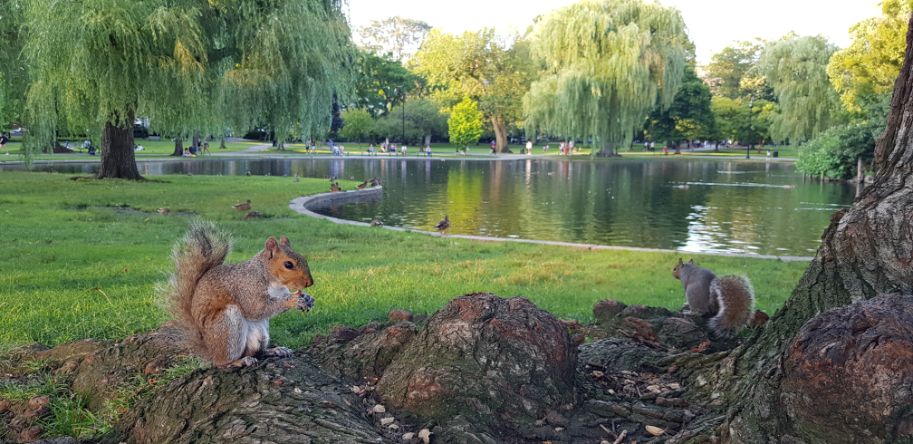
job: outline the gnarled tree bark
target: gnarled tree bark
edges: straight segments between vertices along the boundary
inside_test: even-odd
[[[913,32],[913,26],[907,34],[907,46],[904,64],[896,82],[887,126],[876,147],[874,181],[858,198],[850,209],[836,213],[822,238],[822,244],[806,272],[785,305],[764,329],[731,355],[736,359],[734,377],[727,381],[721,381],[730,401],[727,432],[733,442],[776,442],[786,436],[794,436],[810,442],[820,442],[811,433],[797,428],[784,407],[783,387],[784,375],[784,358],[792,340],[807,321],[825,311],[885,294],[895,294],[910,297],[913,291],[913,166]]]

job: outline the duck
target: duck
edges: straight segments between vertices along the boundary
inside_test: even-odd
[[[370,183],[368,182],[370,181],[366,180],[356,186],[358,187],[356,188],[360,189],[364,189]]]
[[[371,187],[376,187],[381,185],[381,181],[375,177],[370,180],[370,183]]]
[[[440,232],[442,236],[446,233],[446,230],[450,227],[450,223],[449,219],[447,215],[445,215],[444,219],[443,219],[436,224],[435,229]]]
[[[246,202],[241,203],[237,203],[233,205],[233,208],[238,211],[247,211],[251,209],[251,200],[247,199]]]
[[[246,220],[263,217],[263,216],[260,212],[256,211],[250,211],[244,216],[244,220]]]
[[[330,191],[333,192],[337,192],[342,191],[342,189],[337,182],[333,181],[330,186]]]
[[[157,209],[157,212],[162,215],[166,215],[170,213],[170,209],[166,207],[162,207]]]
[[[373,227],[379,227],[384,225],[380,218],[375,216],[370,222],[370,226]]]

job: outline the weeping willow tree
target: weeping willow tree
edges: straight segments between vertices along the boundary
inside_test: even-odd
[[[347,94],[349,82],[348,67],[353,57],[348,28],[337,0],[278,1],[248,0],[195,1],[153,0],[138,2],[123,0],[88,0],[77,2],[55,2],[28,0],[25,10],[25,55],[33,77],[27,99],[31,149],[51,143],[61,126],[93,132],[101,129],[102,164],[97,177],[140,178],[133,153],[132,125],[136,116],[149,117],[155,130],[181,137],[203,133],[222,133],[228,128],[246,130],[255,127],[268,127],[280,141],[296,130],[306,136],[323,133],[329,126],[333,93]]]
[[[138,111],[182,107],[180,96],[162,93],[176,88],[184,93],[198,91],[207,63],[203,34],[199,22],[200,10],[193,6],[162,0],[136,2],[123,0],[88,0],[76,2],[50,2],[43,0],[31,0],[26,3],[24,15],[25,39],[24,54],[29,65],[32,82],[28,92],[26,105],[30,135],[27,147],[45,146],[54,141],[60,123],[92,133],[101,128],[102,162],[97,177],[140,179],[133,152],[133,123]]]
[[[340,2],[328,0],[287,1],[237,0],[208,1],[201,11],[200,22],[205,35],[208,65],[201,85],[195,92],[177,88],[164,92],[183,104],[180,108],[155,109],[144,115],[149,116],[154,130],[177,137],[176,154],[180,156],[179,145],[182,139],[203,134],[224,134],[228,128],[242,133],[253,128],[263,128],[269,131],[279,143],[291,135],[307,137],[325,133],[330,126],[330,113],[334,93],[345,95],[350,89],[354,48],[350,40],[349,28],[341,12]]]
[[[352,66],[355,62],[354,47],[351,43],[349,27],[341,10],[341,0],[276,1],[235,0],[219,2],[219,12],[225,22],[218,25],[222,31],[219,40],[230,43],[217,52],[224,57],[217,59],[223,69],[215,86],[218,107],[230,126],[237,129],[267,127],[279,143],[291,135],[307,138],[325,134],[330,127],[334,93],[342,101],[347,100],[351,90]]]
[[[788,140],[792,143],[800,143],[810,139],[841,121],[841,107],[838,96],[831,84],[827,72],[828,63],[837,48],[821,36],[802,36],[788,35],[782,39],[769,45],[763,53],[759,65],[773,89],[779,104],[779,112],[774,115],[770,130],[772,138],[778,142]]]
[[[533,33],[533,54],[544,62],[545,69],[538,81],[534,82],[524,100],[528,132],[540,131],[577,139],[592,139],[600,155],[614,155],[616,146],[630,144],[635,131],[642,127],[649,113],[658,105],[663,109],[668,108],[681,85],[683,70],[694,48],[686,36],[683,19],[677,10],[638,0],[586,0],[552,13],[535,26]]]

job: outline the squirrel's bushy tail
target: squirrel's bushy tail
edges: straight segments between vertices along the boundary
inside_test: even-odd
[[[718,301],[719,311],[707,324],[718,337],[730,337],[741,328],[747,325],[754,311],[754,291],[748,278],[740,276],[724,276],[712,281],[710,285],[711,295]]]
[[[192,314],[192,304],[194,292],[198,282],[207,271],[223,263],[231,247],[231,240],[227,234],[217,229],[213,223],[204,221],[195,221],[182,239],[175,244],[172,251],[172,257],[175,267],[164,289],[168,308],[173,318],[185,332],[192,348],[198,351],[206,349],[202,345],[203,338],[199,327]]]

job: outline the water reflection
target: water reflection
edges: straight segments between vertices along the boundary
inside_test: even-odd
[[[385,196],[380,202],[345,205],[327,211],[334,216],[365,221],[379,216],[385,224],[430,229],[446,214],[450,216],[453,233],[475,234],[673,249],[688,251],[808,255],[816,250],[822,230],[827,225],[831,212],[852,202],[855,190],[850,186],[803,181],[790,164],[697,159],[653,160],[567,161],[525,159],[514,161],[490,161],[423,159],[362,159],[197,159],[168,162],[141,162],[142,174],[269,175],[351,179],[380,178],[385,183]],[[70,164],[62,165],[36,165],[37,170],[93,173],[98,164]]]

